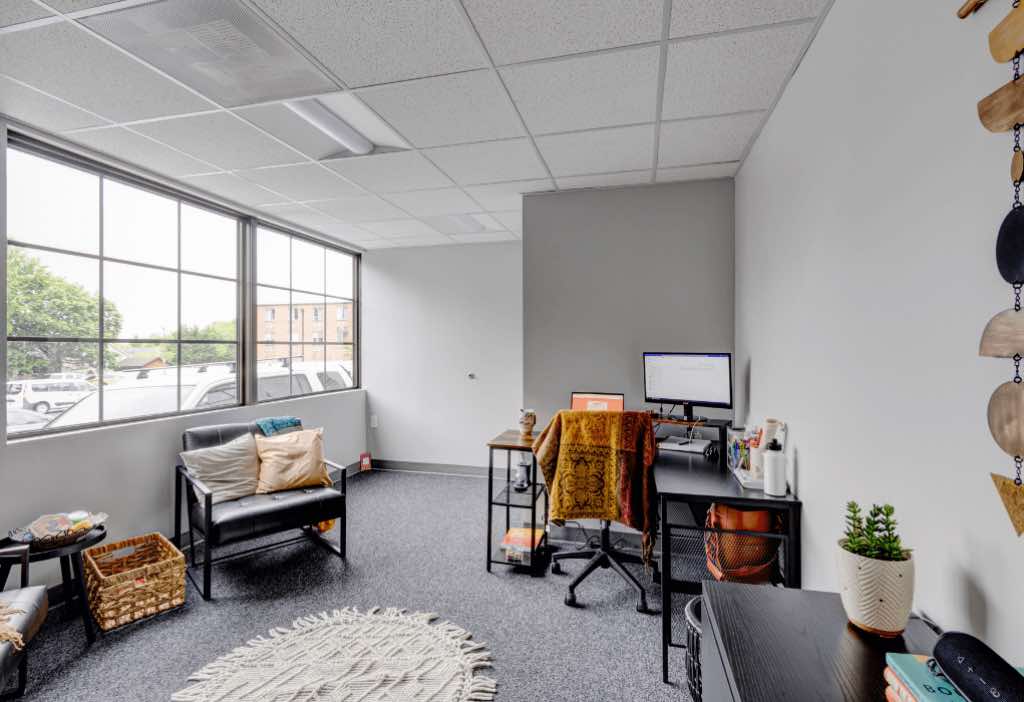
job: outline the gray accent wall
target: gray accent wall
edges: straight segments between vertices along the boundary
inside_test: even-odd
[[[627,409],[644,408],[642,353],[646,351],[726,352],[734,348],[734,187],[731,179],[605,189],[590,189],[525,195],[524,206],[524,402],[538,412],[538,424],[542,427],[557,410],[566,407],[571,391],[625,392]],[[723,416],[721,412],[706,410],[704,415]]]

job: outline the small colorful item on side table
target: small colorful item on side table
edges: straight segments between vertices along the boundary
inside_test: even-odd
[[[34,550],[44,550],[68,545],[76,542],[108,519],[108,515],[104,513],[92,513],[82,510],[78,510],[68,513],[62,513],[42,515],[27,525],[13,529],[8,533],[11,541],[30,544]]]

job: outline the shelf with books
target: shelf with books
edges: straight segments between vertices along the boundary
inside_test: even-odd
[[[487,487],[487,572],[491,571],[493,564],[528,569],[532,576],[543,576],[547,553],[547,539],[545,531],[548,515],[548,494],[544,486],[538,483],[537,461],[531,450],[532,440],[521,436],[517,430],[508,430],[488,442],[489,460]],[[529,457],[528,487],[526,491],[518,492],[513,489],[513,453]],[[510,550],[503,547],[501,542],[512,529],[520,527],[537,527],[540,536],[531,543],[527,536],[521,545]],[[495,454],[498,450],[506,453],[504,470],[496,469]],[[523,524],[513,524],[513,512],[517,522],[522,518]],[[539,503],[543,496],[543,508]]]

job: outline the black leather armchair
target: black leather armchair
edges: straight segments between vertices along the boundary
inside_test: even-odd
[[[207,600],[211,598],[211,570],[214,563],[250,555],[254,553],[295,543],[309,537],[341,558],[345,558],[346,532],[346,474],[344,466],[326,460],[329,468],[341,470],[340,489],[333,487],[303,488],[267,494],[261,494],[213,504],[211,491],[200,481],[188,473],[181,460],[175,469],[175,513],[174,544],[181,547],[182,492],[186,497],[189,545],[192,568],[197,566],[194,532],[199,532],[203,538],[203,586],[195,581],[190,568],[185,569],[189,577]],[[224,444],[247,433],[254,434],[260,431],[254,422],[201,427],[188,430],[183,434],[183,450],[187,451]],[[302,536],[234,553],[219,560],[212,557],[213,548],[281,532],[291,529],[302,529]],[[339,543],[336,547],[310,526],[331,519],[338,520]]]
[[[46,586],[29,586],[29,545],[21,545],[13,547],[6,547],[0,551],[0,564],[8,568],[16,564],[20,566],[21,574],[20,588],[12,590],[0,592],[0,602],[21,612],[10,617],[7,622],[21,634],[25,647],[20,651],[15,650],[14,645],[8,642],[0,644],[0,700],[16,699],[23,695],[26,687],[29,643],[36,635],[46,618],[48,611],[48,602]],[[17,686],[13,690],[4,692],[7,682],[16,669],[18,673]]]

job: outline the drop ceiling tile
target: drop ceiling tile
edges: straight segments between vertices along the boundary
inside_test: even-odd
[[[658,83],[659,47],[654,46],[555,60],[500,69],[506,84],[530,131],[536,134],[654,121]]]
[[[502,231],[505,227],[491,215],[482,213],[468,214],[444,215],[423,218],[424,222],[437,231],[443,234],[465,234]]]
[[[451,239],[458,244],[492,243],[516,241],[519,239],[514,234],[507,232],[487,232],[483,233],[463,234],[451,235]]]
[[[653,155],[654,125],[630,126],[537,137],[537,145],[554,176],[561,176],[603,173],[636,170],[651,166]]]
[[[55,131],[63,131],[107,124],[106,120],[67,103],[20,84],[0,75],[0,112],[14,118],[44,129]]]
[[[793,71],[810,35],[812,23],[805,23],[685,41],[669,44],[662,119],[712,115],[769,108]]]
[[[68,22],[60,22],[0,35],[0,66],[5,74],[39,89],[115,121],[126,121],[207,110],[213,108],[212,104],[111,47]]]
[[[407,248],[433,246],[440,246],[451,245],[454,243],[451,238],[441,235],[437,235],[433,237],[396,238],[390,240],[396,248]]]
[[[522,234],[523,224],[523,213],[519,210],[507,212],[493,212],[489,214],[510,231],[518,234]]]
[[[425,150],[424,154],[459,184],[493,183],[546,177],[547,172],[526,138],[442,147]]]
[[[255,184],[229,173],[215,173],[209,174],[183,177],[182,181],[193,187],[232,201],[248,206],[255,206],[283,201],[283,197]]]
[[[112,4],[120,0],[47,0],[47,4],[59,11],[67,13],[100,7],[104,5]]]
[[[523,132],[520,121],[494,73],[488,70],[427,78],[358,90],[356,94],[418,148],[521,136]]]
[[[379,220],[408,218],[407,214],[393,205],[374,195],[367,195],[355,197],[309,203],[312,207],[345,222],[356,223]]]
[[[313,160],[321,160],[337,154],[343,150],[342,146],[280,103],[237,108],[233,112],[295,148]]]
[[[413,151],[403,151],[324,161],[324,165],[365,188],[377,193],[387,193],[430,188],[437,188],[452,185],[451,180],[420,154]]]
[[[313,209],[308,205],[297,203],[278,203],[258,207],[262,212],[271,217],[291,222],[319,230],[328,230],[331,236],[346,241],[354,242],[379,238],[359,227],[342,222],[319,211]],[[308,223],[316,223],[320,226],[312,226]]]
[[[389,238],[430,237],[437,237],[439,232],[420,220],[414,219],[398,219],[374,222],[364,222],[360,226],[377,235]]]
[[[681,37],[725,31],[815,17],[824,9],[828,0],[716,0],[712,3],[705,0],[673,0],[670,33],[670,37]]]
[[[396,248],[395,242],[381,238],[378,238],[374,240],[368,240],[359,242],[359,246],[368,250],[381,249]]]
[[[658,40],[661,35],[663,2],[658,0],[546,0],[464,0],[464,5],[496,64],[516,62],[608,48]]]
[[[574,176],[556,178],[559,189],[607,187],[645,184],[651,182],[651,169],[624,172]]]
[[[40,7],[30,0],[5,0],[0,6],[0,27],[5,27],[14,25],[51,16],[52,13]]]
[[[657,170],[657,182],[665,182],[699,180],[734,177],[739,165],[739,161],[726,163],[682,167],[662,168]]]
[[[433,190],[425,190],[393,194],[389,196],[389,200],[399,207],[413,215],[419,217],[477,212],[482,208],[459,188],[446,188]]]
[[[236,172],[242,177],[298,201],[325,200],[364,194],[363,190],[339,177],[332,172],[316,164],[300,164],[247,170]]]
[[[81,20],[84,24],[121,47],[222,105],[234,106],[327,92],[337,89],[336,85],[261,19],[236,0],[163,0],[94,15]]]
[[[124,161],[159,173],[175,177],[184,175],[208,173],[219,169],[214,166],[181,153],[163,144],[121,127],[106,127],[104,128],[66,135],[68,139],[75,141],[95,150]]]
[[[231,170],[294,163],[304,160],[301,156],[230,113],[219,112],[169,119],[135,125],[134,129],[192,155]]]
[[[259,7],[328,68],[350,86],[356,87],[485,67],[485,61],[476,38],[454,3],[449,0],[416,0],[412,2],[382,2],[375,0],[253,0]]]
[[[501,211],[522,210],[522,193],[549,191],[556,189],[551,179],[542,179],[513,182],[497,183],[467,187],[465,191],[479,204],[487,211]]]
[[[696,119],[662,123],[659,145],[659,168],[734,161],[741,159],[745,149],[764,118],[763,112]]]

